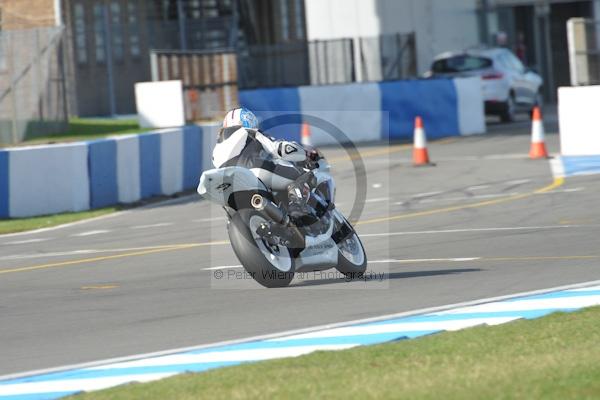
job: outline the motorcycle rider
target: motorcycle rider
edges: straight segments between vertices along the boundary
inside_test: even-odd
[[[290,210],[299,214],[306,211],[306,203],[311,189],[315,182],[314,176],[310,170],[314,168],[319,158],[319,153],[314,149],[306,148],[295,142],[277,140],[260,132],[257,117],[249,110],[245,108],[237,108],[228,112],[224,118],[222,127],[219,131],[212,158],[215,169],[230,166],[241,166],[249,169],[266,185],[276,191],[287,191]]]

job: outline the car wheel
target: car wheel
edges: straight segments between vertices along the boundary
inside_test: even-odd
[[[516,114],[516,102],[514,98],[514,94],[511,93],[508,98],[505,104],[504,105],[504,109],[501,114],[500,117],[502,122],[512,122],[515,120]]]

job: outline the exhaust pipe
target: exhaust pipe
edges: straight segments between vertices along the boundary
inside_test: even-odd
[[[276,205],[272,202],[259,194],[254,194],[251,199],[251,203],[252,207],[259,211],[263,212],[276,223],[280,225],[282,237],[284,237],[288,240],[290,245],[296,248],[302,248],[306,247],[304,235],[294,226],[288,226],[290,221],[288,216]]]
[[[251,203],[252,207],[259,211],[263,211],[268,216],[275,222],[281,225],[288,225],[289,219],[281,209],[272,202],[259,194],[254,194],[251,199]]]

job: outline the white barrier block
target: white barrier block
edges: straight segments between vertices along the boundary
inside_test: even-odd
[[[140,163],[139,142],[138,135],[124,135],[112,137],[116,141],[117,155],[116,159],[117,165],[117,175],[118,197],[120,203],[131,203],[140,200],[141,196],[140,167]]]
[[[476,77],[470,78],[458,78],[453,80],[456,89],[458,104],[457,103],[459,126],[461,135],[468,135],[484,133],[486,132],[484,100],[481,78]]]
[[[381,95],[379,85],[375,83],[362,83],[357,84],[322,86],[311,86],[299,87],[300,106],[302,113],[321,118],[334,125],[338,128],[353,142],[360,142],[377,141],[381,139],[381,125],[382,121],[381,106]],[[315,127],[311,127],[311,140],[313,145],[319,145],[337,143],[337,139],[333,138],[331,134]]]
[[[135,84],[135,93],[139,124],[142,128],[158,128],[179,127],[185,125],[185,116],[182,85],[182,81],[161,81],[157,82],[143,82]]]
[[[169,195],[179,192],[183,190],[183,170],[184,166],[183,141],[183,130],[180,129],[160,134],[161,148],[161,184],[162,194]]]
[[[71,144],[46,146],[35,146],[11,149],[9,157],[9,169],[10,173],[9,184],[10,208],[10,217],[24,217],[86,210],[90,208],[88,161],[88,147],[86,143]]]
[[[561,155],[600,155],[600,86],[586,86],[584,87],[562,87],[558,89],[559,105],[559,119],[561,150]]]

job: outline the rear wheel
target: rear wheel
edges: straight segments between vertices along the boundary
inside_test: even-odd
[[[259,235],[257,231],[261,224],[269,222],[258,211],[250,210],[241,210],[233,216],[228,228],[228,232],[233,250],[245,269],[257,282],[266,287],[271,288],[288,286],[294,276],[294,260],[289,249],[280,245],[273,245]]]

